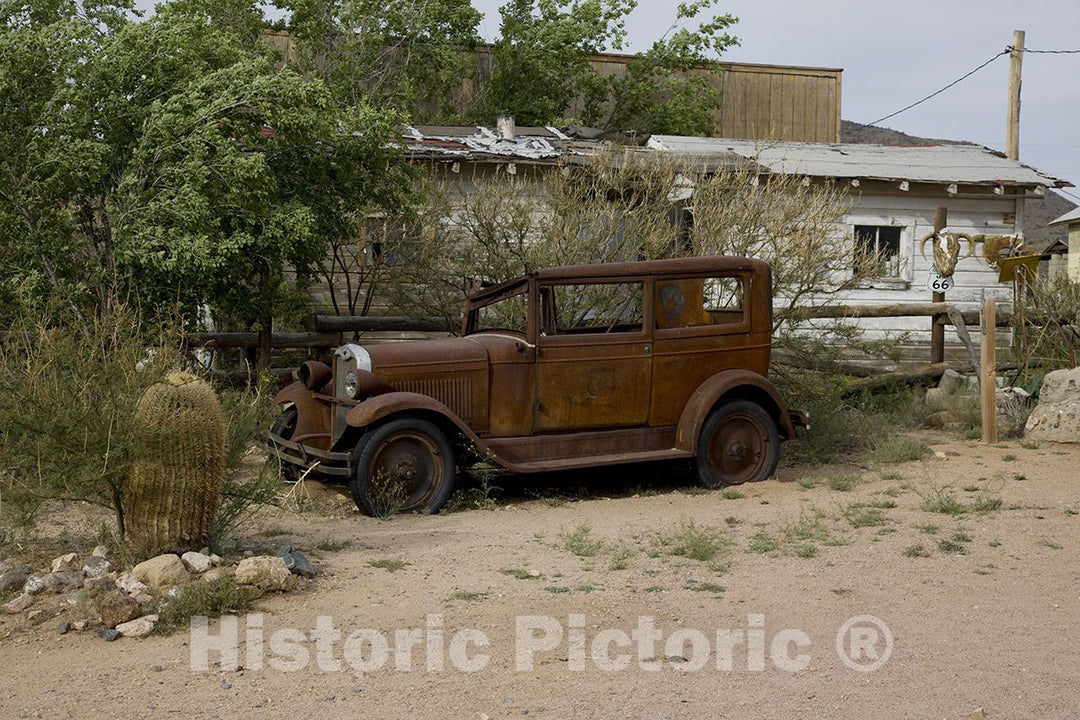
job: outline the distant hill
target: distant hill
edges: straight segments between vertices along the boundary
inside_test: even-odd
[[[1041,250],[1056,240],[1067,241],[1067,227],[1049,228],[1048,223],[1076,207],[1075,203],[1051,189],[1043,200],[1032,199],[1026,203],[1022,223],[1023,232],[1026,243],[1034,249]],[[841,142],[857,144],[874,144],[904,146],[925,146],[959,144],[973,145],[969,142],[953,140],[926,138],[911,135],[895,130],[864,125],[852,121],[842,120],[841,127]]]

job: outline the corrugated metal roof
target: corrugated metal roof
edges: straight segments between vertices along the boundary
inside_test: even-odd
[[[652,135],[647,146],[653,149],[687,155],[713,156],[719,153],[730,152],[754,161],[772,173],[801,175],[817,177],[852,178],[938,183],[988,184],[1065,187],[1071,184],[1009,159],[994,151],[980,146],[954,145],[911,147],[858,144],[834,144],[783,142],[768,143],[760,141],[661,135]]]
[[[1080,221],[1080,207],[1077,207],[1047,224],[1051,226],[1059,224]]]

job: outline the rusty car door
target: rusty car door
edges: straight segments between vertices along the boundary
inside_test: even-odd
[[[649,415],[652,362],[652,324],[649,320],[652,303],[651,282],[644,278],[554,281],[540,285],[540,333],[537,343],[536,399],[534,405],[534,432],[545,432],[645,425]]]

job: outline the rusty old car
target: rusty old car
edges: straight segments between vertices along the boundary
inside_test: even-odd
[[[335,351],[333,366],[310,360],[299,367],[298,378],[274,399],[283,412],[264,442],[292,470],[348,480],[356,504],[366,512],[380,514],[375,495],[396,487],[401,511],[438,511],[453,490],[456,465],[469,445],[503,468],[520,473],[686,458],[695,460],[699,482],[708,487],[762,480],[775,472],[780,442],[791,437],[806,418],[789,410],[768,377],[772,327],[770,266],[756,259],[726,256],[554,267],[476,291],[466,298],[462,336],[370,345],[346,344]]]

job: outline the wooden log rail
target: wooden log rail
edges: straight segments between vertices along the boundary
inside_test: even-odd
[[[948,317],[950,310],[959,311],[966,325],[979,326],[980,316],[978,309],[960,311],[954,303],[928,303],[903,303],[880,305],[834,305],[819,307],[798,307],[777,312],[777,316],[786,320],[839,319],[905,317],[938,317],[939,324],[951,325],[952,321]],[[1011,319],[1009,311],[1000,311],[995,318],[998,327],[1008,327]]]

